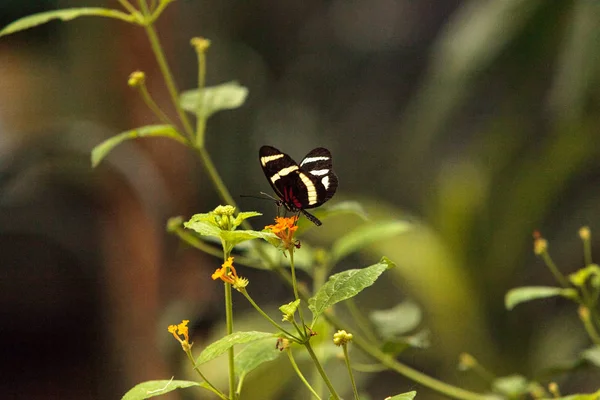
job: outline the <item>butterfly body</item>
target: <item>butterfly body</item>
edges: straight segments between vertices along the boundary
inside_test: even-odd
[[[319,206],[327,201],[335,194],[338,184],[338,179],[332,169],[332,162],[331,153],[326,148],[316,148],[310,151],[302,161],[298,164],[288,155],[271,146],[261,146],[259,153],[261,166],[271,186],[279,198],[282,205],[291,212],[301,212],[317,225],[321,225],[320,221],[305,210]]]

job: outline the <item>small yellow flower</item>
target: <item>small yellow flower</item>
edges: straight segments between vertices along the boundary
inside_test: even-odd
[[[589,240],[591,236],[591,232],[589,227],[585,226],[579,229],[579,235],[582,240]]]
[[[195,37],[190,40],[191,45],[194,47],[197,52],[203,52],[207,50],[210,47],[211,41],[205,38],[199,37]]]
[[[138,70],[131,73],[128,80],[128,84],[130,87],[134,87],[134,88],[144,84],[145,80],[145,73],[141,71]]]
[[[231,284],[235,289],[239,290],[246,287],[249,282],[246,278],[239,277],[233,264],[234,257],[229,257],[222,265],[222,267],[216,270],[212,275],[212,279],[215,280],[220,279],[225,282]]]
[[[476,366],[477,362],[473,356],[467,353],[461,353],[459,356],[459,369],[463,371],[469,370]]]
[[[546,252],[548,248],[548,244],[547,240],[542,237],[540,232],[539,231],[535,231],[533,235],[534,239],[534,254],[539,255],[541,255]]]
[[[300,247],[300,242],[294,239],[294,234],[299,227],[296,225],[298,218],[297,216],[293,216],[288,218],[282,217],[276,217],[275,220],[276,224],[272,225],[265,226],[265,229],[268,229],[282,240],[283,246],[286,249],[290,249],[294,246],[298,248]]]
[[[345,345],[353,339],[353,335],[350,333],[348,333],[344,330],[338,330],[333,336],[333,341],[336,346],[343,346]]]
[[[173,334],[173,335],[181,344],[184,350],[189,350],[192,345],[189,341],[189,336],[187,324],[189,323],[189,320],[183,320],[180,324],[176,325],[168,325],[168,331]]]

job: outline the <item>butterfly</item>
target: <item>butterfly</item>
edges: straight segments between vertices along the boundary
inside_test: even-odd
[[[332,168],[332,160],[331,153],[325,148],[316,148],[310,151],[298,165],[290,156],[271,146],[262,146],[259,151],[259,159],[264,173],[273,189],[279,198],[278,205],[282,205],[290,212],[301,212],[311,221],[318,226],[322,225],[321,221],[313,215],[305,210],[318,207],[330,199],[336,192],[338,185],[338,179]]]

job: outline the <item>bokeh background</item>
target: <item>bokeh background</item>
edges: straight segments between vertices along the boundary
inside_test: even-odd
[[[431,332],[431,348],[403,354],[402,360],[438,378],[476,390],[485,390],[481,382],[456,368],[460,352],[469,352],[496,375],[520,374],[558,381],[564,393],[597,390],[600,374],[589,367],[572,374],[544,376],[545,367],[567,365],[589,344],[572,304],[560,299],[530,303],[506,312],[503,299],[508,289],[525,284],[553,285],[552,276],[532,253],[532,231],[539,230],[549,241],[555,261],[566,274],[583,266],[582,246],[576,232],[581,225],[600,226],[600,146],[598,142],[600,79],[600,2],[593,0],[552,1],[324,0],[285,1],[179,0],[170,5],[157,26],[181,90],[195,87],[197,61],[188,40],[195,35],[210,38],[207,84],[236,80],[251,90],[243,108],[216,114],[208,123],[208,149],[234,196],[269,190],[256,158],[260,145],[271,144],[299,159],[315,146],[330,148],[341,185],[334,200],[360,199],[374,219],[398,218],[412,221],[412,231],[376,244],[340,265],[340,269],[367,265],[386,255],[399,265],[386,284],[356,299],[366,307],[387,308],[409,297],[423,308],[424,324]],[[9,399],[115,399],[139,381],[183,376],[185,367],[179,347],[166,330],[166,325],[190,318],[198,349],[219,331],[222,304],[219,288],[209,277],[220,261],[184,248],[163,229],[168,217],[209,211],[220,202],[198,162],[182,146],[159,138],[120,145],[95,171],[90,168],[89,151],[106,137],[156,120],[125,81],[132,70],[145,70],[150,92],[172,114],[168,98],[143,30],[118,21],[85,17],[68,23],[55,23],[0,39],[0,334],[2,344],[0,394]],[[1,26],[23,15],[59,7],[100,6],[119,8],[118,1],[3,0],[0,6]],[[440,397],[397,375],[388,373],[359,377],[373,400],[415,388],[422,399]],[[303,391],[290,392],[294,381],[267,369],[256,377],[261,399],[308,398]],[[260,289],[259,300],[264,304],[288,298],[283,285],[263,272],[243,270]],[[312,235],[314,243],[324,246],[360,222],[352,218],[334,218]],[[240,207],[273,215],[270,203],[244,198]],[[240,316],[251,318],[238,300]]]

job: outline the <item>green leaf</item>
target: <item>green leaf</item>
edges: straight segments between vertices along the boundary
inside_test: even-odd
[[[388,397],[384,400],[410,400],[414,399],[417,393],[416,391],[410,391],[412,392],[408,392],[392,396],[393,397]]]
[[[135,22],[135,17],[118,10],[101,8],[87,7],[89,8],[73,8],[49,11],[35,14],[21,18],[9,24],[0,32],[0,36],[6,35],[32,28],[36,26],[41,25],[53,20],[59,19],[64,21],[68,21],[83,16],[98,16],[119,19],[128,22]]]
[[[327,282],[321,287],[314,297],[309,299],[309,308],[313,314],[313,324],[320,315],[328,308],[339,302],[355,296],[363,290],[372,285],[385,270],[395,266],[392,262],[384,256],[379,263],[363,269],[354,269],[345,271],[331,276]]]
[[[533,300],[547,298],[557,296],[562,296],[571,299],[576,298],[578,292],[574,289],[566,289],[554,287],[531,286],[533,287],[521,287],[509,290],[505,297],[505,305],[508,310],[510,310],[521,303]]]
[[[248,343],[268,338],[275,338],[276,336],[272,333],[253,331],[247,332],[236,332],[226,336],[211,344],[204,349],[196,361],[196,367],[215,358],[227,351],[234,345],[239,344]]]
[[[244,102],[248,94],[248,89],[234,81],[219,85],[205,88],[201,90],[197,89],[189,90],[181,93],[180,99],[180,103],[183,109],[206,119],[216,112],[221,110],[234,109],[240,107]],[[200,95],[202,92],[202,101],[201,105],[197,104],[201,99]],[[200,105],[201,111],[201,116],[198,112]]]
[[[215,222],[210,220],[207,216],[209,214],[196,214],[188,221],[183,223],[184,227],[192,230],[203,236],[212,236],[220,238],[221,228],[217,227]]]
[[[593,364],[597,367],[600,367],[600,345],[597,345],[585,350],[581,353],[581,357]]]
[[[569,275],[569,281],[574,285],[578,287],[584,286],[586,282],[590,277],[594,278],[600,276],[600,267],[596,264],[591,264],[586,267],[581,269]]]
[[[600,390],[596,392],[588,394],[578,394],[561,397],[553,399],[554,400],[598,400],[600,397]]]
[[[331,253],[332,259],[332,264],[334,264],[342,258],[367,246],[378,241],[386,239],[407,231],[411,228],[411,224],[405,221],[388,221],[366,224],[362,225],[345,235],[341,237],[333,244]]]
[[[275,341],[271,339],[258,340],[247,345],[235,356],[235,371],[238,377],[243,377],[263,363],[274,360],[279,357],[281,351],[276,348]]]
[[[410,301],[406,301],[397,305],[390,309],[384,310],[377,310],[370,313],[369,317],[383,338],[387,338],[406,333],[416,328],[421,321],[422,317],[422,313],[421,310],[416,303]]]
[[[258,212],[251,211],[249,212],[241,212],[235,217],[234,222],[234,226],[238,226],[242,224],[243,221],[249,218],[257,216],[261,216],[262,214]]]
[[[388,354],[391,354],[395,356],[410,348],[424,349],[430,347],[430,341],[429,337],[430,333],[428,330],[423,330],[414,335],[389,339],[385,341],[381,347],[382,351]]]
[[[492,390],[497,393],[501,394],[510,398],[518,398],[527,393],[529,383],[526,378],[520,375],[512,375],[495,379],[492,385]]]
[[[141,383],[129,390],[122,398],[122,400],[132,400],[145,399],[161,395],[179,389],[197,386],[203,387],[207,384],[190,381],[178,380],[154,380]]]
[[[276,235],[271,232],[263,231],[242,230],[230,231],[222,230],[224,231],[220,231],[220,237],[230,245],[234,246],[240,243],[248,240],[259,239],[263,239],[268,241],[278,239]]]
[[[112,149],[124,141],[142,137],[166,137],[174,139],[182,143],[187,143],[186,139],[183,138],[172,125],[150,125],[123,132],[106,140],[93,148],[91,157],[92,163],[92,167],[96,167],[107,155]]]
[[[369,218],[361,204],[355,201],[343,201],[332,205],[322,206],[315,210],[310,212],[322,221],[330,217],[340,215],[353,215],[357,216],[363,220],[367,220]],[[300,218],[298,224],[299,228],[296,235],[301,235],[305,230],[315,227],[313,223],[304,218]]]
[[[279,309],[284,315],[283,320],[286,321],[292,321],[295,314],[300,304],[300,299],[298,299],[294,301],[283,305],[279,307]]]

